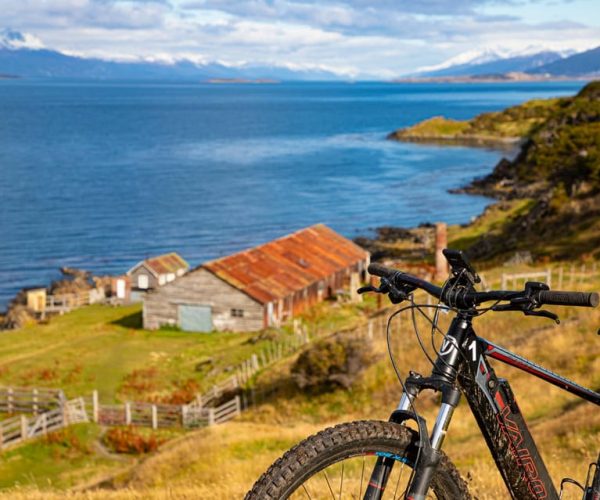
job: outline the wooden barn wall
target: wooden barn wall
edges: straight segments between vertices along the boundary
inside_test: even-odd
[[[147,295],[144,302],[144,327],[150,329],[156,329],[163,325],[178,325],[178,304],[199,305],[210,305],[212,309],[212,315],[213,325],[216,330],[251,331],[263,329],[263,306],[235,288],[231,286],[204,269],[200,269],[164,286],[154,292]],[[241,309],[245,312],[243,317],[232,317],[230,309]]]
[[[144,264],[140,264],[135,270],[131,272],[130,276],[131,280],[130,282],[133,289],[138,289],[138,276],[144,274],[148,276],[148,289],[155,289],[159,287],[158,279]]]
[[[368,264],[368,260],[358,262],[353,265],[339,271],[319,281],[313,283],[307,287],[279,300],[274,303],[273,309],[276,320],[283,321],[302,312],[307,308],[325,299],[335,295],[336,291],[340,289],[348,289],[350,284],[350,277],[352,273],[359,273],[361,279],[364,279],[364,273]]]

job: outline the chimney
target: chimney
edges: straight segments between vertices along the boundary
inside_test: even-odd
[[[449,270],[447,261],[442,252],[447,246],[447,224],[441,222],[435,224],[435,265],[436,269],[435,276],[435,281],[445,281],[448,277]]]

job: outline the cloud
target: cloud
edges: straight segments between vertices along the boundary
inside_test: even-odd
[[[600,15],[592,15],[597,4],[584,0],[576,0],[564,10],[552,5],[553,12],[564,12],[564,18],[545,15],[542,22],[530,12],[548,12],[547,0],[338,0],[21,0],[0,0],[0,9],[3,13],[2,23],[21,31],[33,33],[49,47],[77,54],[130,60],[137,58],[172,61],[185,57],[195,61],[219,61],[233,65],[246,63],[308,66],[319,65],[348,74],[374,78],[387,78],[413,72],[417,67],[436,64],[469,50],[502,49],[518,51],[530,46],[559,49],[572,48],[581,50],[600,43]],[[584,21],[569,16],[570,12],[590,10]]]

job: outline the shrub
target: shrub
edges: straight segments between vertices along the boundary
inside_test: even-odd
[[[76,433],[73,428],[66,428],[50,432],[43,437],[43,442],[48,445],[55,445],[65,450],[65,452],[77,452],[88,455],[92,452],[86,443],[82,442],[80,438]],[[62,452],[58,454],[62,457]]]
[[[109,429],[103,438],[103,441],[109,448],[118,453],[131,454],[139,454],[148,453],[156,450],[165,440],[153,434],[146,436],[141,434],[132,426],[119,428],[119,427]]]
[[[363,340],[359,339],[346,337],[342,335],[337,335],[333,338],[317,342],[310,348],[301,354],[292,369],[292,377],[300,388],[330,389],[336,386],[349,388],[358,376],[373,360],[373,355],[371,345]]]

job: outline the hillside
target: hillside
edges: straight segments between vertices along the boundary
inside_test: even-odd
[[[516,251],[528,251],[536,258],[568,259],[582,255],[600,256],[600,81],[587,84],[575,97],[540,101],[531,101],[498,113],[487,113],[465,122],[455,122],[439,117],[390,134],[390,138],[397,140],[487,145],[502,144],[509,138],[522,143],[520,151],[512,161],[502,159],[491,174],[455,191],[489,196],[505,200],[521,200],[521,210],[498,221],[493,235],[481,230],[466,248],[469,254],[477,260],[502,260]],[[468,230],[474,235],[486,219],[485,215]]]
[[[292,357],[257,378],[253,390],[262,397],[257,406],[237,421],[187,434],[166,444],[156,453],[134,464],[124,463],[113,481],[104,482],[106,489],[69,494],[48,486],[38,477],[38,487],[6,491],[0,498],[44,498],[113,499],[206,498],[227,500],[241,497],[263,470],[284,451],[307,435],[338,422],[364,418],[386,419],[397,403],[400,389],[385,353],[383,338],[377,334],[373,341],[375,350],[382,355],[350,389],[307,393],[296,389],[289,377]],[[598,390],[600,386],[600,344],[595,334],[600,317],[600,310],[585,310],[570,308],[553,308],[564,319],[561,327],[539,318],[526,318],[517,313],[484,315],[476,324],[480,334],[580,383]],[[585,465],[595,456],[600,428],[600,414],[594,406],[512,368],[495,363],[498,374],[510,378],[511,385],[553,477],[560,478],[567,475],[582,481],[586,471]],[[459,407],[444,445],[445,450],[469,481],[471,492],[482,500],[501,499],[502,482],[464,400]],[[408,316],[404,315],[393,326],[393,346],[403,373],[410,368],[426,372],[428,365],[410,328]],[[437,398],[424,396],[419,407],[430,423],[434,417]],[[576,285],[580,290],[594,290],[600,287],[600,274],[590,274]],[[499,283],[502,268],[486,271],[486,279],[496,287]],[[509,271],[527,271],[522,266]],[[418,324],[425,332],[425,321]],[[443,326],[450,320],[444,317]]]

